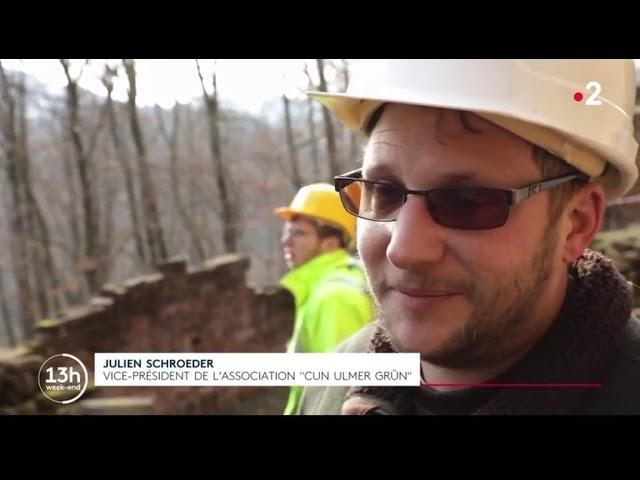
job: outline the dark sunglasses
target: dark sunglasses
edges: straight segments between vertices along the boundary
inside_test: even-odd
[[[427,208],[434,221],[444,227],[467,230],[476,230],[496,228],[505,224],[511,207],[536,194],[574,180],[586,180],[587,176],[580,174],[572,174],[537,182],[514,189],[501,189],[471,186],[455,186],[436,188],[429,190],[409,190],[388,182],[362,180],[362,168],[348,173],[334,177],[335,188],[339,193],[343,205],[348,212],[360,218],[382,222],[393,221],[397,219],[401,208],[410,194],[425,197]]]

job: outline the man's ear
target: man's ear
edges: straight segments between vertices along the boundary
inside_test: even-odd
[[[341,246],[340,239],[335,236],[329,236],[321,239],[321,251],[324,252],[333,251]]]
[[[569,224],[569,230],[566,234],[562,256],[563,261],[570,263],[576,260],[590,244],[602,225],[605,208],[605,196],[601,185],[597,183],[589,183],[578,190],[571,199],[566,208],[565,214],[568,218]]]

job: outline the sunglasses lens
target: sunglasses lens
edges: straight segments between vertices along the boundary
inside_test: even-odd
[[[344,207],[348,212],[354,215],[359,215],[359,208],[362,188],[360,182],[354,181],[346,186],[338,185],[341,200]]]
[[[436,223],[449,228],[468,230],[475,230],[495,228],[501,226],[506,222],[509,212],[509,195],[508,191],[486,188],[462,187],[439,188],[428,192],[426,201],[428,210]],[[405,200],[405,190],[392,184],[380,182],[371,182],[353,179],[337,179],[336,183],[343,206],[351,214],[374,221],[395,221]]]
[[[404,199],[404,195],[403,190],[393,185],[385,183],[362,183],[362,192],[360,206],[360,215],[366,218],[382,221],[393,220],[397,218],[398,211],[402,206]]]
[[[427,202],[430,213],[436,223],[451,228],[473,230],[495,228],[501,226],[506,222],[509,212],[508,193],[503,191],[485,188],[465,187],[445,188],[433,190],[429,193]]]

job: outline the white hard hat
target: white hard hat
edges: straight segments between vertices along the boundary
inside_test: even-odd
[[[453,109],[473,112],[549,151],[601,183],[609,200],[623,195],[631,189],[638,177],[638,168],[635,163],[638,145],[634,137],[633,119],[636,91],[635,66],[632,60],[515,60],[510,59],[488,60],[421,60],[396,59],[361,61],[354,65],[347,93],[308,92],[328,107],[341,121],[354,130],[361,130],[378,107],[387,102],[411,104]]]

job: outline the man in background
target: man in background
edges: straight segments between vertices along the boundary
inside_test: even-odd
[[[286,264],[290,270],[281,280],[281,284],[294,295],[296,311],[293,333],[287,348],[288,353],[311,353],[332,351],[339,343],[371,321],[373,312],[373,303],[367,291],[364,275],[359,265],[352,257],[349,250],[355,241],[355,218],[344,210],[338,194],[332,185],[317,183],[300,188],[289,206],[276,209],[275,213],[286,221],[281,239]],[[302,387],[293,385],[284,414],[297,414]]]

